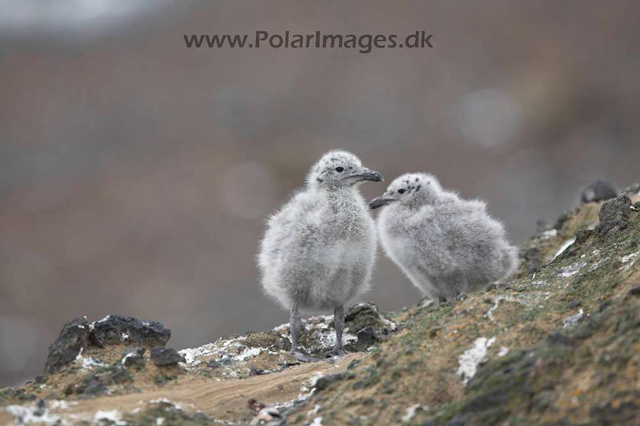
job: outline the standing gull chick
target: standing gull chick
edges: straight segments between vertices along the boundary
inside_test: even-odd
[[[300,308],[333,308],[336,333],[336,343],[332,353],[336,355],[343,354],[342,335],[344,324],[344,305],[368,290],[376,249],[376,237],[375,224],[368,211],[366,203],[357,189],[357,185],[365,181],[379,182],[383,180],[382,175],[363,166],[357,156],[344,151],[329,151],[313,166],[307,176],[306,188],[298,193],[277,213],[269,219],[265,236],[261,243],[258,259],[258,263],[262,276],[262,285],[266,294],[274,299],[284,308],[290,310],[290,326],[292,342],[292,352],[299,360],[308,361],[314,360],[298,350],[298,338],[301,326]]]
[[[517,267],[517,250],[507,242],[505,231],[501,223],[491,218],[486,211],[486,203],[476,200],[470,201],[459,198],[457,194],[443,190],[436,178],[430,174],[416,173],[402,175],[393,181],[383,195],[371,201],[369,206],[373,209],[385,206],[378,219],[377,224],[382,245],[386,253],[400,268],[417,288],[431,299],[440,302],[453,299],[462,292],[479,291],[489,284],[509,276]]]

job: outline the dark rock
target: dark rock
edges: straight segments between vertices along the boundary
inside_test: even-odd
[[[635,287],[630,290],[629,289],[628,295],[631,296],[640,296],[640,287]]]
[[[356,368],[361,362],[361,361],[357,359],[353,359],[349,364],[348,363],[347,370],[352,370]]]
[[[288,338],[284,337],[280,337],[275,343],[272,347],[274,350],[285,351],[290,351],[292,346],[291,342]]]
[[[600,311],[598,312],[602,312],[608,308],[612,305],[612,302],[608,300],[604,300],[600,305],[598,310]]]
[[[317,393],[326,389],[334,383],[341,381],[345,379],[345,373],[339,373],[333,375],[325,376],[318,379],[315,386]]]
[[[33,414],[38,417],[40,417],[44,415],[46,411],[46,404],[45,400],[41,398],[37,401],[36,408]]]
[[[119,384],[120,383],[130,382],[134,380],[133,379],[129,372],[122,365],[118,364],[118,365],[109,368],[107,374],[106,378],[108,382]]]
[[[251,366],[249,373],[249,376],[254,376],[261,375],[265,374],[264,370],[255,366]]]
[[[631,217],[631,201],[627,195],[623,194],[613,199],[608,201],[603,204],[600,210],[599,217],[600,222],[599,229],[600,235],[605,238],[618,232],[626,227]]]
[[[594,232],[593,230],[587,229],[581,229],[576,232],[575,239],[575,244],[576,246],[584,244]]]
[[[363,351],[367,349],[371,346],[376,343],[377,340],[374,334],[372,327],[368,326],[357,332],[356,337],[357,335],[356,349],[359,351]]]
[[[279,340],[280,336],[276,333],[271,331],[265,332],[253,332],[247,333],[246,338],[243,342],[247,347],[253,347],[268,348],[274,345]]]
[[[81,395],[87,397],[92,397],[104,394],[106,393],[106,386],[99,380],[94,376],[88,378],[83,380],[78,385],[69,384],[65,390],[65,394],[68,395],[74,394]]]
[[[135,348],[133,349],[124,351],[122,361],[122,365],[127,368],[135,368],[138,370],[145,368],[145,361],[144,354],[146,350],[145,348]]]
[[[231,358],[225,355],[223,357],[216,361],[217,362],[221,365],[225,366],[229,366],[234,364],[234,360]]]
[[[345,323],[349,328],[351,332],[355,334],[362,329],[368,326],[370,327],[379,325],[379,314],[377,306],[369,303],[361,303],[351,308],[345,317]]]
[[[571,346],[573,342],[571,338],[559,332],[553,332],[547,337],[546,342],[549,346]]]
[[[254,415],[267,406],[266,404],[257,400],[253,398],[252,398],[248,400],[248,407],[254,414]]]
[[[65,390],[66,395],[76,394],[84,398],[92,398],[107,393],[107,386],[117,384],[132,382],[133,378],[120,362],[112,366],[101,368],[96,371],[92,374],[81,379],[79,382],[70,384]]]
[[[77,318],[64,325],[59,336],[54,343],[50,346],[47,360],[45,366],[45,373],[53,374],[59,371],[64,367],[74,361],[81,349],[87,345],[90,331],[88,322],[86,318]]]
[[[611,425],[626,425],[637,424],[638,418],[639,406],[637,402],[633,400],[634,395],[628,395],[631,399],[628,401],[621,402],[620,404],[615,404],[609,403],[603,406],[592,407],[590,411],[591,417],[594,423],[592,424]]]
[[[22,402],[27,401],[32,401],[36,399],[36,395],[28,393],[25,389],[21,388],[7,388],[0,391],[0,403],[4,403],[4,401],[15,400]]]
[[[162,371],[160,372],[154,376],[154,383],[160,386],[164,385],[168,381],[175,380],[179,376],[172,374],[166,374]]]
[[[185,358],[179,354],[176,350],[172,348],[154,347],[151,351],[151,358],[156,366],[160,367],[165,366],[175,365],[179,362],[185,362]]]
[[[144,346],[148,347],[165,346],[171,336],[171,331],[158,322],[154,321],[141,321],[135,318],[116,315],[110,315],[101,320],[93,323],[93,329],[90,334],[90,342],[94,345],[100,347],[111,345]]]
[[[618,195],[616,190],[612,183],[605,179],[599,179],[594,182],[590,184],[582,191],[581,196],[581,203],[597,202],[614,198]]]
[[[581,302],[579,300],[575,300],[575,299],[571,301],[568,306],[569,309],[574,309],[580,306],[581,306]]]
[[[378,341],[383,341],[389,336],[390,332],[397,330],[397,325],[385,317],[378,311],[378,307],[374,304],[368,303],[360,303],[350,309],[345,317],[345,323],[350,333],[358,335],[359,332],[367,327],[370,327],[377,342]],[[368,330],[362,338],[367,338]]]
[[[208,367],[212,369],[220,368],[224,365],[218,361],[214,360],[210,360],[207,364]]]

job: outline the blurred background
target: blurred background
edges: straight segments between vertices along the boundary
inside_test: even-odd
[[[123,0],[0,0],[0,386],[17,384],[41,373],[48,348],[65,322],[84,314],[92,321],[112,312],[162,322],[173,331],[172,348],[200,346],[226,334],[266,329],[287,321],[289,316],[261,294],[254,258],[266,219],[301,185],[309,166],[330,148],[343,148],[358,154],[366,165],[385,174],[387,183],[361,186],[367,199],[380,194],[389,180],[406,171],[428,171],[438,176],[445,187],[487,200],[491,214],[505,222],[514,243],[521,243],[535,231],[535,221],[577,206],[581,189],[598,177],[608,177],[619,189],[639,180],[640,153],[640,51],[637,1],[439,2],[287,2]],[[252,34],[257,30],[306,33],[408,34],[421,29],[433,35],[434,49],[375,49],[368,54],[336,49],[186,49],[183,34]],[[390,261],[380,256],[370,299],[386,311],[417,303],[419,294]]]

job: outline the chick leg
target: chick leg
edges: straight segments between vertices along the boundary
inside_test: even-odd
[[[298,360],[302,362],[316,362],[320,360],[310,356],[301,352],[298,347],[299,344],[298,341],[301,328],[301,318],[298,306],[298,302],[295,302],[291,309],[290,318],[290,327],[292,348],[291,349],[291,354]]]
[[[344,307],[342,305],[334,307],[334,322],[336,333],[336,341],[334,349],[329,353],[332,356],[341,356],[347,353],[344,349],[342,343],[342,338],[344,326]]]

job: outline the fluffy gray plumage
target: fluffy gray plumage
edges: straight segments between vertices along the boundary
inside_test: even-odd
[[[357,189],[357,185],[365,181],[382,181],[382,176],[377,172],[367,169],[355,155],[344,151],[329,151],[311,169],[308,175],[306,188],[300,191],[278,212],[269,219],[265,236],[261,243],[258,259],[258,263],[262,276],[261,282],[265,293],[291,312],[292,352],[297,353],[297,335],[300,325],[299,309],[312,308],[334,308],[337,337],[336,352],[342,352],[341,336],[344,319],[343,306],[364,293],[368,288],[376,251],[376,237],[375,224],[367,208],[367,204]]]
[[[386,253],[400,268],[417,288],[432,300],[441,301],[452,299],[462,292],[467,293],[480,290],[489,284],[509,276],[517,268],[517,250],[508,243],[503,225],[489,216],[484,202],[477,200],[463,200],[457,194],[443,190],[436,178],[428,173],[404,174],[393,181],[383,195],[371,201],[370,208],[384,207],[377,221],[377,226],[381,243]]]

